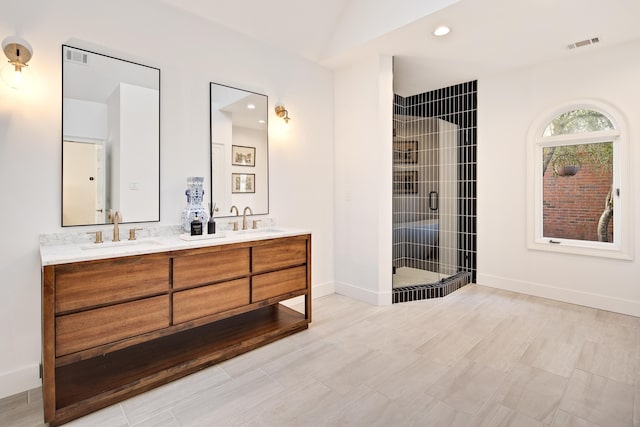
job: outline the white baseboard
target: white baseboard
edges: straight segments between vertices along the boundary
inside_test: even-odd
[[[322,284],[316,285],[312,287],[312,299],[318,298],[335,293],[335,282],[327,282]]]
[[[39,364],[32,364],[13,371],[0,373],[0,399],[9,396],[39,387],[42,385],[39,375]]]
[[[555,300],[589,307],[640,317],[640,301],[623,299],[601,294],[596,294],[542,284],[518,280],[497,276],[485,274],[478,274],[476,282],[482,286],[492,287]]]
[[[320,298],[321,297],[335,293],[335,284],[332,282],[327,282],[322,284],[318,285],[312,287],[312,299]],[[288,307],[293,307],[304,303],[304,296],[300,296],[282,302],[282,304]]]
[[[335,287],[335,293],[359,300],[375,306],[380,306],[391,305],[392,301],[392,292],[377,292],[362,288],[349,284],[336,282]]]

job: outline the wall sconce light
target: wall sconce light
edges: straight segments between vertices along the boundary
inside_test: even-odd
[[[2,72],[3,79],[11,86],[18,89],[23,83],[23,68],[27,66],[27,62],[32,58],[33,50],[30,44],[25,40],[21,38],[13,36],[5,38],[2,42],[2,48],[9,61],[8,61],[11,67],[5,66]]]
[[[286,127],[288,127],[288,125],[290,118],[288,115],[288,112],[283,105],[279,105],[275,107],[275,109],[276,115],[284,120],[285,126]]]

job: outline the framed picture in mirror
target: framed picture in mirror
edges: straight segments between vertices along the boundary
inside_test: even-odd
[[[414,164],[418,163],[418,141],[394,141],[393,145],[394,163],[399,164]]]
[[[393,171],[393,194],[418,194],[418,171],[412,170],[405,170],[403,171]]]
[[[248,166],[255,167],[255,163],[256,147],[249,147],[233,145],[232,148],[232,165],[237,166]]]
[[[255,174],[250,174],[232,173],[232,193],[255,193]]]

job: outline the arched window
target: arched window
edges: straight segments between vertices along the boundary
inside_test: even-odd
[[[529,136],[529,164],[532,169],[529,174],[530,211],[529,220],[529,248],[559,252],[630,259],[632,250],[630,214],[632,193],[624,191],[629,187],[628,149],[621,116],[610,107],[596,102],[579,102],[557,108],[537,121],[531,129]]]

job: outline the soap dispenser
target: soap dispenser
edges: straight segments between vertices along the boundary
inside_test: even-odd
[[[190,225],[190,229],[191,233],[189,233],[193,236],[200,235],[202,235],[203,231],[203,226],[202,222],[196,213],[194,218]]]
[[[216,226],[213,215],[215,208],[215,204],[212,206],[210,202],[209,204],[210,210],[210,215],[208,223],[207,233],[210,234],[215,234],[216,232]]]

